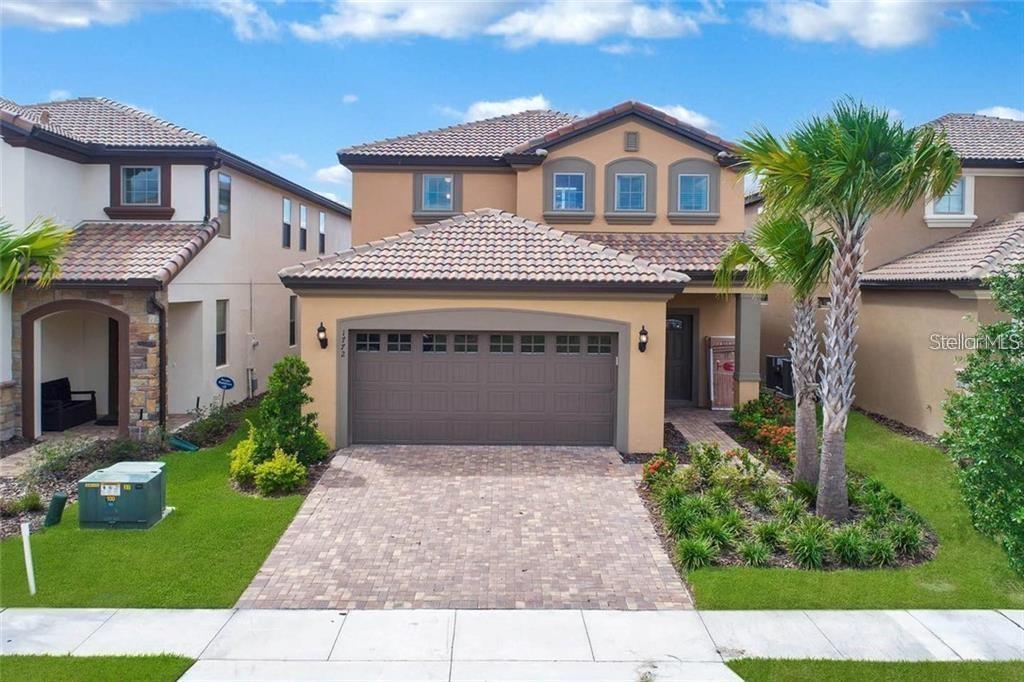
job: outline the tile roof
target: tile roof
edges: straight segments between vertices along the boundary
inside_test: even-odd
[[[1024,121],[1020,121],[975,114],[964,114],[950,113],[926,124],[944,131],[950,144],[962,159],[969,160],[1010,161],[1024,162]]]
[[[644,233],[586,233],[579,235],[591,241],[603,244],[619,251],[626,252],[648,259],[678,271],[686,272],[696,278],[709,275],[714,272],[724,252],[732,243],[742,238],[744,234],[706,234],[700,235]]]
[[[865,285],[883,286],[889,284],[919,284],[947,282],[977,283],[989,276],[1003,271],[1010,266],[1024,263],[1024,213],[1012,213],[985,224],[970,228],[954,236],[866,272],[861,279]]]
[[[575,115],[549,110],[529,110],[523,112],[456,125],[444,128],[371,142],[342,149],[339,153],[354,156],[378,156],[481,157],[491,158],[500,156],[509,149],[526,140],[532,139],[576,119]]]
[[[75,230],[61,263],[61,273],[53,282],[59,284],[89,283],[98,284],[148,286],[162,286],[168,284],[217,233],[217,223],[177,222],[145,223],[111,222],[81,223]],[[33,271],[29,270],[28,278],[33,280]]]
[[[28,105],[20,105],[8,99],[0,98],[0,110],[13,114],[38,127],[82,143],[118,147],[215,147],[215,142],[209,138],[180,126],[175,125],[132,107],[106,98],[88,97]]]
[[[500,210],[487,208],[474,211],[282,270],[279,275],[286,284],[299,286],[318,280],[337,284],[441,286],[446,284],[467,288],[495,285],[504,287],[529,286],[540,288],[577,285],[598,290],[604,285],[614,288],[622,285],[643,288],[647,285],[660,290],[682,289],[688,277],[683,274],[590,241]]]

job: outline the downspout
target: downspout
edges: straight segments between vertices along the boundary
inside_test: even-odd
[[[167,332],[166,309],[159,301],[154,292],[148,301],[151,312],[155,311],[158,316],[158,333],[159,337],[158,348],[158,358],[159,368],[158,372],[159,396],[159,417],[158,422],[161,430],[166,431],[167,419]]]

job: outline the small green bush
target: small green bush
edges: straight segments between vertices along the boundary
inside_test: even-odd
[[[663,449],[662,451],[645,462],[642,467],[642,476],[645,483],[653,489],[667,483],[671,478],[675,472],[677,464],[677,459],[674,454]]]
[[[727,511],[719,516],[723,522],[731,531],[733,535],[737,537],[743,534],[747,528],[747,524],[740,511],[734,508]]]
[[[663,508],[670,509],[675,507],[682,503],[682,501],[688,497],[688,493],[683,488],[673,481],[665,483],[663,486],[658,487],[655,495],[659,503]]]
[[[694,570],[711,564],[718,557],[718,549],[710,541],[702,537],[680,539],[676,547],[677,560],[688,570]]]
[[[724,463],[724,456],[719,446],[713,443],[697,443],[689,446],[688,450],[690,457],[690,463],[698,472],[703,481],[709,483],[716,469]]]
[[[31,491],[26,493],[19,498],[11,498],[0,500],[0,517],[9,518],[15,517],[25,512],[40,511],[44,508],[39,492]]]
[[[803,501],[788,495],[776,500],[774,507],[775,514],[783,521],[790,524],[797,523],[807,515],[807,506]]]
[[[727,519],[719,516],[701,519],[693,528],[693,534],[698,537],[704,538],[718,549],[723,550],[729,548],[736,539],[736,535]]]
[[[229,466],[229,476],[237,485],[243,488],[250,488],[255,484],[256,464],[254,460],[254,452],[255,446],[253,425],[249,421],[249,428],[247,437],[239,442],[231,452]]]
[[[817,488],[814,484],[807,481],[798,480],[794,480],[787,486],[795,498],[801,500],[806,507],[811,507],[815,505],[817,496]]]
[[[685,500],[684,502],[676,506],[666,508],[664,515],[665,524],[668,530],[676,537],[684,537],[690,534],[691,530],[704,516],[693,504],[687,504]]]
[[[254,432],[254,459],[259,463],[271,457],[277,448],[294,454],[295,458],[304,465],[317,463],[326,457],[329,448],[324,438],[317,430],[315,413],[303,413],[303,407],[313,401],[306,391],[312,382],[309,367],[300,357],[286,356],[275,364],[267,383],[267,391],[259,405],[257,427]]]
[[[768,565],[771,555],[771,550],[768,546],[761,542],[755,541],[743,541],[738,546],[738,552],[745,565],[753,567],[762,567]]]
[[[693,467],[689,465],[677,468],[672,481],[685,490],[692,493],[698,491],[701,487],[702,483],[699,472]]]
[[[875,535],[868,538],[866,542],[866,547],[868,558],[870,564],[877,567],[885,567],[895,564],[896,560],[896,550],[891,540],[885,537]]]
[[[786,525],[782,522],[778,520],[770,520],[756,524],[753,528],[753,536],[760,542],[774,549],[779,549],[784,545],[786,529]]]
[[[22,511],[26,512],[41,511],[44,507],[40,494],[34,491],[30,491],[23,495],[20,500],[20,504]]]
[[[716,511],[723,512],[733,508],[733,494],[729,489],[719,485],[711,488],[706,492],[706,497]]]
[[[278,447],[270,459],[260,463],[255,467],[254,480],[256,488],[264,496],[292,493],[299,489],[307,481],[307,470],[294,456],[288,455]]]
[[[765,512],[771,510],[776,499],[777,494],[775,488],[763,485],[754,489],[748,493],[747,498],[758,510]]]
[[[861,528],[855,525],[849,525],[838,529],[831,535],[831,553],[838,563],[851,567],[859,567],[865,565],[868,559],[867,542],[867,536]]]
[[[818,520],[810,518],[792,528],[786,537],[786,547],[790,556],[802,569],[820,569],[823,565],[828,547],[828,527],[814,522]]]
[[[885,528],[886,534],[898,554],[905,557],[917,557],[921,552],[924,545],[924,535],[921,526],[913,520],[891,521]]]

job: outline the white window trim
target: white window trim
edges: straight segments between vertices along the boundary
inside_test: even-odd
[[[230,366],[230,348],[229,344],[230,338],[230,299],[215,299],[214,308],[214,326],[215,344],[214,349],[215,355],[214,359],[215,363],[215,369],[222,369]],[[225,325],[223,334],[225,339],[225,362],[222,364],[217,364],[216,351],[216,338],[222,333],[217,330],[217,305],[220,300],[226,302],[225,309]]]
[[[646,203],[647,193],[647,173],[616,173],[614,176],[614,185],[613,189],[614,195],[614,210],[618,212],[645,212],[647,209]],[[621,177],[639,177],[643,179],[642,191],[643,205],[641,208],[622,208],[619,203],[618,180]]]
[[[131,166],[121,166],[120,169],[121,176],[120,180],[121,184],[121,205],[129,207],[134,206],[161,206],[162,184],[162,170],[160,166],[144,165],[133,165]],[[155,202],[130,202],[126,201],[127,184],[125,171],[136,169],[151,169],[156,170],[157,176],[157,197]]]
[[[557,171],[552,173],[552,206],[550,210],[557,211],[577,211],[581,212],[586,211],[587,202],[586,191],[586,173],[571,171],[563,172]],[[580,208],[559,208],[554,205],[557,198],[557,176],[576,176],[582,178],[582,204]]]
[[[12,343],[11,335],[12,323],[12,304],[13,294],[5,292],[0,292],[0,329],[4,330],[0,335],[0,385],[13,380]]]
[[[454,175],[449,173],[425,173],[422,177],[421,198],[422,210],[427,211],[454,211]],[[427,207],[426,203],[427,193],[427,181],[431,178],[436,178],[439,177],[448,179],[450,189],[448,207]]]
[[[929,228],[965,228],[971,226],[978,220],[974,210],[975,206],[975,178],[973,174],[964,173],[962,176],[964,181],[964,212],[960,214],[936,213],[934,209],[935,199],[928,199],[925,203],[925,221]]]
[[[711,183],[709,174],[695,173],[680,173],[677,177],[677,196],[676,194],[677,204],[676,209],[679,213],[696,214],[704,214],[710,212],[710,189]],[[706,179],[705,196],[705,209],[684,209],[682,206],[682,179],[688,177],[702,177]]]

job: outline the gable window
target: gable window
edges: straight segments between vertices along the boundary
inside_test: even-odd
[[[291,248],[291,231],[292,209],[291,200],[288,198],[283,198],[282,233],[282,248]]]
[[[218,173],[218,221],[220,226],[218,232],[218,236],[222,237],[229,238],[231,234],[231,176],[224,173]]]
[[[582,211],[585,207],[585,173],[553,173],[553,210]]]
[[[121,201],[123,205],[142,206],[160,206],[161,185],[161,170],[159,166],[122,166],[121,171],[121,186],[122,192]]]
[[[289,299],[288,338],[288,345],[292,347],[296,346],[297,336],[297,296],[291,295]]]
[[[965,182],[963,177],[957,179],[945,195],[935,200],[933,209],[935,214],[952,215],[961,215],[965,213]]]
[[[318,254],[325,254],[326,248],[326,213],[320,210],[319,215],[318,244]]]
[[[646,174],[619,173],[615,175],[615,200],[614,207],[616,211],[644,211],[646,207]]]
[[[705,174],[680,174],[678,178],[678,211],[683,212],[707,212],[709,204],[709,176]]]
[[[449,174],[426,174],[423,176],[422,207],[425,210],[452,211],[454,204],[454,177]]]
[[[217,367],[227,365],[227,338],[228,332],[227,328],[228,320],[228,300],[216,300],[215,347],[215,363]]]
[[[299,250],[303,251],[307,250],[307,243],[308,226],[307,222],[308,216],[307,206],[300,204],[300,214],[299,237]]]

